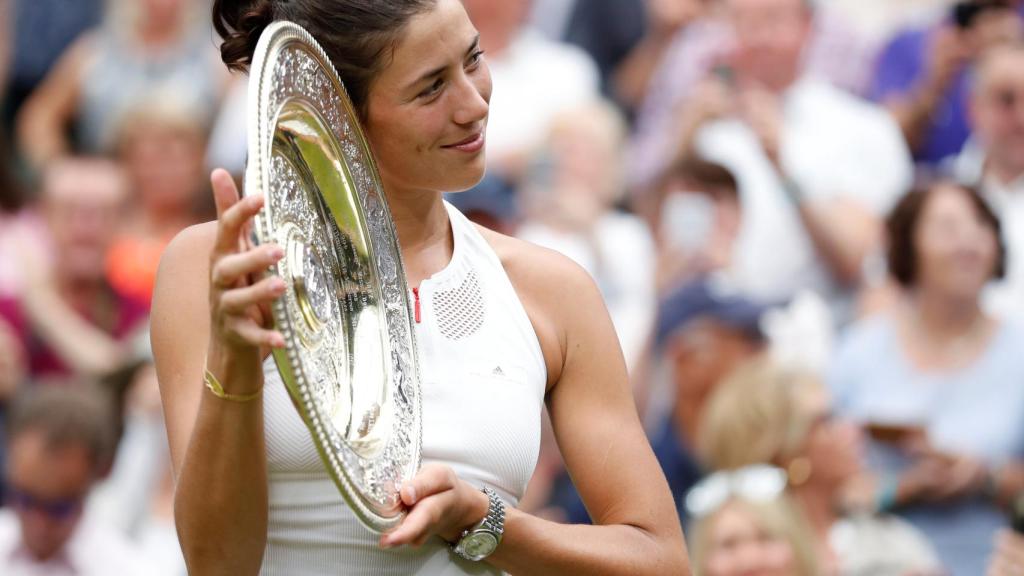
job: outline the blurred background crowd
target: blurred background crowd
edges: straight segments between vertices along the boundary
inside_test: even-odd
[[[591,272],[605,296],[628,365],[638,407],[684,520],[696,573],[704,575],[1024,575],[1024,542],[1008,528],[1024,490],[1024,1],[987,0],[464,0],[486,49],[495,84],[488,133],[489,171],[481,186],[449,199],[477,222],[563,252]],[[226,73],[209,22],[209,0],[0,0],[0,464],[0,571],[4,574],[185,574],[173,526],[173,485],[147,331],[150,297],[162,249],[177,231],[213,217],[208,170],[222,166],[241,178],[246,156],[246,78]],[[560,521],[588,522],[549,432],[523,508]]]

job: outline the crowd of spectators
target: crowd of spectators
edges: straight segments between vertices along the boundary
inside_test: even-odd
[[[1024,537],[1010,530],[1010,516],[1024,509],[1024,1],[1000,0],[466,0],[495,82],[488,129],[488,174],[478,187],[447,198],[477,222],[565,253],[592,274],[606,299],[630,373],[636,404],[685,522],[696,574],[1022,576]],[[148,339],[148,311],[161,252],[177,232],[213,217],[207,176],[221,166],[241,179],[246,157],[246,77],[229,75],[220,60],[206,0],[0,0],[0,574],[185,574],[173,522],[173,483]],[[535,475],[522,505],[551,519],[589,521],[547,429]]]

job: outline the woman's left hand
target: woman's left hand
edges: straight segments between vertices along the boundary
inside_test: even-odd
[[[459,539],[463,531],[474,525],[486,516],[489,504],[488,498],[482,491],[462,480],[447,466],[432,464],[423,467],[418,474],[401,488],[400,494],[403,504],[409,508],[407,515],[395,529],[381,536],[380,544],[383,549],[405,545],[420,546],[435,534],[448,542],[454,542]]]

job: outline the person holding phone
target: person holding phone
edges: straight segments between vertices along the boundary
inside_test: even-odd
[[[968,124],[968,104],[970,89],[970,73],[977,58],[991,47],[1006,42],[1020,41],[1024,32],[1021,25],[1021,15],[1012,0],[962,0],[955,3],[941,21],[929,27],[908,30],[896,35],[881,52],[869,96],[889,109],[899,124],[918,163],[935,168],[944,160],[959,153],[967,140],[970,132]]]

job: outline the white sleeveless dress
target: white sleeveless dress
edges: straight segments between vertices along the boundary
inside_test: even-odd
[[[496,254],[470,221],[446,203],[454,236],[454,256],[447,267],[422,283],[418,291],[421,316],[415,328],[421,366],[423,429],[422,447],[423,463],[444,463],[472,485],[492,487],[511,507],[518,503],[534,470],[539,450],[543,402],[547,373],[537,335]],[[265,365],[265,428],[269,484],[269,527],[261,574],[294,576],[339,574],[356,576],[501,574],[486,562],[474,563],[457,558],[438,537],[419,548],[379,549],[377,537],[361,526],[348,508],[321,463],[307,431],[294,408],[271,358]]]

